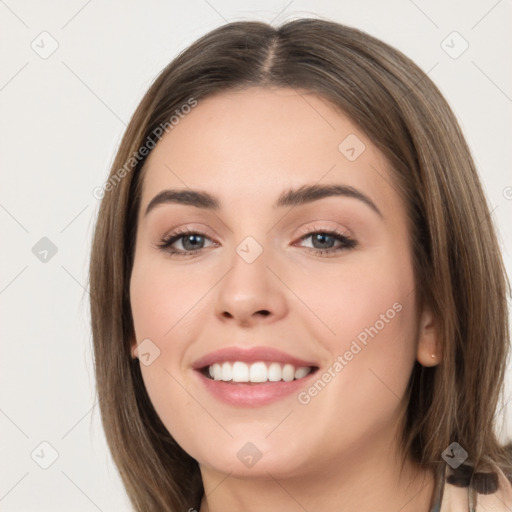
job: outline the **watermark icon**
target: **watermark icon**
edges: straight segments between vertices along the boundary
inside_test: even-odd
[[[93,189],[92,194],[96,199],[102,199],[106,193],[114,190],[121,180],[135,168],[150,152],[165,133],[169,133],[198,103],[196,99],[191,98],[179,108],[175,110],[173,115],[166,121],[162,123],[156,128],[151,133],[146,139],[145,143],[127,159],[123,167],[117,170],[102,186],[98,186]]]
[[[457,59],[468,49],[469,45],[467,41],[461,34],[456,31],[452,31],[441,43],[441,48],[453,59]]]
[[[39,56],[41,58],[46,60],[58,49],[59,45],[56,39],[47,31],[42,31],[31,43],[31,47]]]
[[[369,337],[373,339],[403,308],[402,303],[396,302],[386,312],[379,315],[379,319],[375,321],[373,325],[364,329],[353,339],[349,348],[342,355],[338,355],[334,363],[322,373],[314,383],[306,390],[300,392],[297,397],[298,401],[303,405],[309,404],[313,398],[317,396],[353,359],[358,354],[367,346]]]
[[[49,262],[58,251],[57,247],[48,237],[42,237],[32,248],[32,253],[43,263]]]
[[[30,456],[37,465],[43,469],[47,469],[58,459],[59,455],[58,451],[47,441],[43,441],[31,452]]]
[[[508,186],[503,189],[503,195],[506,200],[512,200],[512,186]]]
[[[442,457],[445,461],[452,469],[456,469],[468,458],[468,454],[461,445],[456,442],[452,442],[442,453]]]
[[[237,457],[246,467],[251,468],[262,458],[262,454],[260,450],[252,443],[248,441],[237,453]]]
[[[354,134],[350,134],[339,144],[338,149],[349,161],[353,162],[365,151],[366,147],[364,143]]]
[[[144,339],[140,344],[138,344],[134,352],[136,356],[139,360],[144,366],[149,366],[159,357],[161,352],[159,348],[152,340],[148,339]]]
[[[249,264],[253,262],[262,254],[263,250],[262,246],[251,236],[247,236],[237,247],[236,250],[240,257]]]

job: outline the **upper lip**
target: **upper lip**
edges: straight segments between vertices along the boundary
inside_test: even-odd
[[[256,347],[244,348],[234,346],[230,347],[226,347],[210,353],[200,358],[193,363],[193,368],[197,370],[201,369],[216,363],[241,361],[242,362],[251,363],[260,361],[267,362],[277,362],[285,364],[290,364],[296,367],[307,367],[316,366],[314,362],[303,360],[271,347],[260,346]]]

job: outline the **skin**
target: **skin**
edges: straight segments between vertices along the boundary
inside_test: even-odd
[[[415,360],[428,367],[440,360],[434,321],[428,308],[417,314],[415,285],[405,206],[392,184],[392,169],[365,134],[323,98],[289,89],[253,88],[205,98],[159,142],[148,158],[145,172],[130,291],[136,338],[132,345],[133,358],[137,356],[137,344],[148,337],[161,352],[149,366],[140,364],[145,386],[158,415],[177,442],[199,462],[206,493],[200,512],[333,510],[354,511],[428,511],[433,489],[433,475],[408,460],[401,475],[397,435],[401,428],[401,403]],[[201,384],[191,364],[207,353],[228,346],[272,346],[303,359],[316,361],[321,374],[349,349],[351,342],[397,302],[402,308],[308,404],[299,403],[296,393],[260,408],[239,408],[216,400]],[[361,191],[377,205],[382,217],[360,200],[341,196],[324,198],[305,205],[276,209],[271,206],[282,192],[308,184],[343,184]],[[219,198],[221,210],[214,212],[182,204],[163,204],[144,215],[147,205],[160,191],[171,188],[206,190]],[[207,236],[194,255],[175,258],[156,246],[163,238],[182,226]],[[319,233],[335,229],[357,240],[357,246],[325,256],[314,253],[314,240],[299,228]],[[349,161],[337,146],[350,134],[355,134],[367,147],[355,161]],[[264,251],[249,265],[235,250],[246,236],[252,236]],[[236,454],[249,441],[263,454],[260,460],[248,469]],[[183,252],[186,241],[181,237],[172,247]],[[334,239],[333,248],[342,245]]]

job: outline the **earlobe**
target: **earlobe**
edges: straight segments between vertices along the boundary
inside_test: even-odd
[[[442,361],[442,356],[437,327],[435,320],[431,311],[429,308],[425,308],[422,313],[420,319],[418,331],[417,360],[422,366],[429,367],[438,365]]]

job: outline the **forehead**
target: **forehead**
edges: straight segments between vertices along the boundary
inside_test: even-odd
[[[151,198],[165,188],[191,188],[208,190],[226,202],[235,202],[243,198],[245,202],[267,201],[271,204],[284,189],[297,188],[306,183],[341,183],[363,189],[370,195],[396,200],[386,181],[391,181],[388,163],[364,133],[347,117],[326,100],[312,93],[285,88],[266,88],[254,87],[241,91],[220,93],[203,99],[165,135],[150,154],[145,164],[142,205],[147,205]]]

